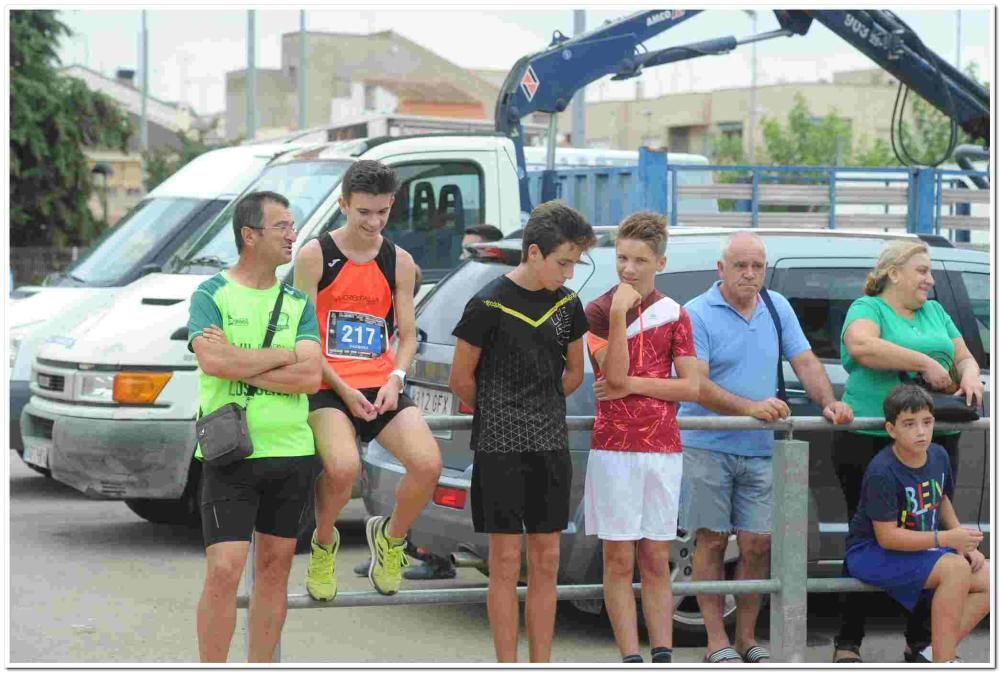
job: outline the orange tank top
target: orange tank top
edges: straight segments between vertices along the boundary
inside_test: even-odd
[[[382,387],[395,367],[395,356],[390,339],[395,331],[393,296],[395,288],[396,255],[394,244],[385,236],[376,258],[361,265],[352,261],[338,248],[331,234],[320,237],[324,266],[316,297],[317,318],[325,357],[339,377],[347,384],[357,389]],[[328,388],[324,381],[322,388]]]

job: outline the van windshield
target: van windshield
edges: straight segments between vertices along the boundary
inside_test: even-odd
[[[288,198],[296,229],[300,229],[339,183],[345,171],[350,165],[350,161],[314,161],[281,164],[268,167],[260,176],[243,194],[259,191],[273,191]],[[230,266],[236,262],[238,257],[232,225],[236,199],[223,211],[201,236],[194,239],[171,260],[168,270],[174,273],[205,273],[206,268],[213,271]]]
[[[118,286],[135,273],[136,267],[154,257],[158,251],[183,231],[196,231],[218,214],[225,205],[225,201],[205,199],[152,197],[141,201],[114,226],[105,231],[84,256],[77,261],[55,280],[54,285],[95,286]]]

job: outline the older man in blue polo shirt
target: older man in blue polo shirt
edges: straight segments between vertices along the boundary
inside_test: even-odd
[[[736,232],[725,240],[717,266],[721,280],[685,305],[691,319],[701,381],[698,403],[682,403],[679,418],[725,415],[750,416],[769,422],[789,416],[789,406],[776,396],[779,349],[778,326],[761,294],[767,265],[766,248],[761,238],[750,232]],[[719,431],[685,430],[681,432],[684,460],[680,507],[680,527],[695,534],[696,548],[692,580],[722,580],[724,555],[730,532],[735,530],[740,553],[736,574],[738,579],[760,579],[768,576],[772,501],[772,431]],[[788,300],[773,291],[769,294],[780,324],[782,356],[788,359],[811,399],[823,409],[823,415],[833,423],[846,423],[854,419],[850,407],[836,400],[822,364],[813,353]],[[754,630],[760,606],[759,594],[738,594],[735,650],[724,628],[722,595],[697,595],[697,600],[706,624],[708,647],[705,662],[768,662],[769,652],[757,645]]]

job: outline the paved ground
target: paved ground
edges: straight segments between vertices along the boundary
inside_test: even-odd
[[[149,524],[132,513],[122,503],[91,500],[69,488],[33,473],[10,451],[9,661],[13,664],[98,663],[190,663],[198,660],[193,615],[203,577],[203,552],[199,530]],[[379,662],[492,662],[493,656],[485,605],[350,608],[290,611],[284,634],[281,660],[291,663]],[[618,657],[607,620],[585,616],[562,606],[557,618],[554,662],[615,663]],[[872,618],[862,654],[870,661],[899,662],[903,648],[902,622],[886,599],[872,596]],[[337,570],[342,592],[367,590],[367,579],[354,577],[350,569],[368,554],[363,538],[363,511],[360,501],[352,502],[340,528],[344,539]],[[808,662],[828,662],[837,619],[827,616],[836,606],[828,596],[810,601]],[[986,662],[990,654],[988,625],[983,625],[960,649],[967,661]],[[457,580],[414,583],[410,586],[482,586],[486,579],[473,569],[460,569]],[[232,661],[245,660],[244,620],[241,615],[232,650]],[[292,592],[302,593],[306,556],[299,555],[293,567]],[[697,662],[704,653],[702,648],[677,648],[675,662]]]

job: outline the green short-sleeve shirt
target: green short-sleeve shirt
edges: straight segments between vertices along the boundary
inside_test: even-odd
[[[285,292],[271,347],[293,350],[299,340],[319,341],[316,313],[307,295],[292,287],[278,283],[267,289],[248,288],[232,281],[226,273],[222,272],[203,282],[192,295],[188,327],[188,347],[192,350],[192,341],[211,325],[221,327],[230,343],[241,348],[258,349],[263,345],[269,319],[279,291]],[[245,384],[199,373],[199,401],[202,414],[207,414],[232,401],[247,407],[247,423],[254,450],[250,458],[312,456],[315,450],[312,432],[307,422],[308,400],[306,394],[286,394],[259,389],[247,405]],[[200,459],[202,454],[199,446],[194,456]]]
[[[942,354],[947,355],[948,360],[954,361],[954,338],[961,336],[952,319],[938,302],[928,299],[910,320],[899,316],[894,309],[879,297],[866,296],[854,300],[846,316],[841,336],[841,361],[848,375],[843,401],[850,406],[857,417],[879,417],[883,415],[882,403],[889,391],[900,382],[898,370],[882,370],[866,368],[851,357],[843,341],[843,336],[850,324],[856,319],[867,319],[879,326],[881,338],[896,345],[928,355],[943,362]],[[886,431],[858,431],[872,435],[887,436]]]

